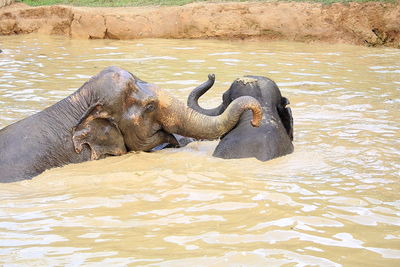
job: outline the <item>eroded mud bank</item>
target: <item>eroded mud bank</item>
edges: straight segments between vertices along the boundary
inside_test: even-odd
[[[0,35],[36,33],[64,35],[74,38],[103,38],[120,39],[153,38],[256,38],[268,40],[284,40],[308,42],[317,41],[336,43],[346,43],[359,45],[400,47],[400,11],[399,4],[377,3],[360,3],[326,5],[309,3],[286,3],[282,2],[260,3],[249,2],[245,3],[196,3],[183,6],[167,7],[140,7],[106,8],[60,6],[30,7],[23,4],[15,4],[0,9]]]

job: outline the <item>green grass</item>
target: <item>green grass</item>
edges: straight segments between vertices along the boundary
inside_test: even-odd
[[[19,1],[32,6],[62,4],[80,6],[102,6],[106,7],[137,6],[156,6],[160,5],[164,6],[183,5],[194,2],[247,2],[244,0],[219,0],[215,1],[201,0],[21,0]],[[345,3],[352,2],[367,2],[374,1],[392,3],[394,3],[398,0],[284,0],[284,1],[307,2],[314,2],[326,4],[329,4],[337,2]],[[258,2],[272,2],[278,0],[251,0]]]

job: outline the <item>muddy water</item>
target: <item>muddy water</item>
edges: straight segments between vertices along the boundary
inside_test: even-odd
[[[2,36],[0,43],[0,128],[43,109],[73,92],[90,77],[108,65],[117,65],[127,69],[146,81],[155,83],[185,101],[190,90],[206,79],[208,73],[216,73],[217,81],[213,90],[203,97],[202,105],[210,107],[218,105],[223,92],[236,77],[247,74],[264,75],[276,80],[284,95],[290,98],[295,124],[295,153],[266,163],[253,159],[223,160],[210,157],[217,142],[196,142],[183,149],[169,149],[154,153],[136,153],[50,170],[32,180],[0,185],[0,263],[36,266],[105,266],[147,265],[152,266],[273,266],[286,265],[357,266],[398,266],[400,259],[400,167],[399,120],[400,100],[400,50],[348,46],[312,45],[280,42],[275,43],[177,40],[146,40],[124,41],[102,40],[72,40],[56,37],[32,36]]]

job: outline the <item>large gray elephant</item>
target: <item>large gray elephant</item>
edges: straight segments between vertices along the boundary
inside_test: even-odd
[[[11,182],[34,177],[49,168],[101,158],[111,155],[120,155],[130,151],[148,151],[163,143],[179,144],[172,134],[203,139],[216,139],[234,127],[243,112],[250,109],[254,112],[253,126],[259,125],[262,115],[262,111],[258,101],[250,97],[241,98],[231,104],[224,113],[216,117],[202,115],[191,109],[181,102],[164,92],[155,85],[144,82],[129,72],[117,67],[108,67],[92,78],[74,93],[66,98],[42,111],[6,127],[0,130],[0,182]]]
[[[203,114],[213,116],[217,116],[224,112],[231,103],[244,96],[252,96],[260,102],[263,110],[263,118],[260,128],[248,127],[251,114],[246,111],[240,119],[237,125],[229,132],[222,137],[213,154],[214,156],[227,159],[234,158],[241,158],[254,157],[261,161],[265,161],[294,152],[293,151],[293,121],[291,109],[287,106],[289,102],[288,98],[283,97],[276,83],[270,79],[260,76],[246,76],[235,80],[227,91],[223,95],[223,101],[218,107],[211,109],[205,109],[199,106],[198,99],[213,86],[215,79],[215,75],[209,75],[207,81],[192,91],[188,98],[188,106]]]

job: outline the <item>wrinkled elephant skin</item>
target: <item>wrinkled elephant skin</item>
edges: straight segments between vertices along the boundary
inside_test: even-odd
[[[173,134],[202,139],[216,139],[234,127],[244,111],[252,110],[254,114],[253,123],[260,124],[262,113],[261,108],[257,100],[247,96],[238,99],[231,104],[224,113],[217,117],[200,114],[152,84],[143,81],[129,72],[117,67],[108,67],[92,78],[74,93],[66,98],[40,112],[8,126],[0,130],[0,182],[10,182],[32,178],[47,169],[64,165],[102,158],[113,155],[121,155],[130,151],[149,151],[163,143],[180,145]]]
[[[188,98],[188,106],[203,114],[213,116],[217,116],[225,111],[232,101],[244,96],[249,96],[253,97],[259,101],[263,110],[263,116],[261,126],[257,128],[251,127],[249,123],[251,117],[249,113],[245,112],[235,127],[229,132],[222,137],[213,154],[214,156],[227,159],[236,158],[243,158],[254,157],[262,161],[265,161],[288,154],[293,152],[293,121],[291,109],[287,105],[289,104],[289,100],[281,95],[281,92],[275,82],[265,77],[259,76],[246,76],[235,80],[227,91],[223,95],[223,101],[219,106],[213,109],[205,109],[199,106],[198,99],[213,86],[215,79],[215,75],[209,75],[209,79],[204,83],[192,91]]]

